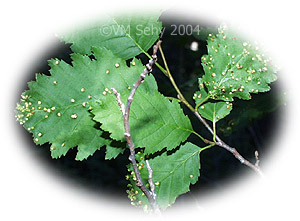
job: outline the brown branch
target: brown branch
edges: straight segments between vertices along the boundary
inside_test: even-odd
[[[240,153],[234,148],[229,146],[216,135],[216,145],[222,147],[233,154],[241,163],[249,167],[259,174],[259,175],[263,177],[263,174],[259,166],[258,154],[257,150],[255,153],[256,157],[257,160],[255,165],[250,162],[242,157]],[[197,110],[195,110],[194,114],[209,131],[213,136],[214,132],[212,129],[205,120],[205,119],[201,117],[201,116]]]
[[[150,187],[150,189],[152,193],[154,200],[156,200],[155,187],[155,185],[154,185],[152,177],[153,177],[153,172],[151,168],[148,160],[146,160],[146,165],[149,173],[148,180]]]
[[[122,116],[126,115],[125,114],[125,107],[121,100],[120,92],[119,94],[115,88],[111,88],[111,89],[115,95],[117,100],[117,102],[120,107],[120,111],[122,112]]]
[[[123,104],[120,98],[120,95],[115,88],[111,88],[114,94],[116,95],[117,101],[123,115],[123,119],[125,131],[124,136],[128,144],[130,150],[130,154],[129,159],[131,161],[137,181],[136,184],[146,196],[155,213],[160,213],[158,205],[156,201],[156,197],[153,186],[149,191],[144,184],[141,177],[137,164],[135,157],[135,146],[132,139],[130,132],[129,119],[130,108],[133,101],[133,98],[139,85],[142,84],[147,74],[151,73],[153,66],[157,60],[157,55],[158,48],[162,41],[158,41],[153,47],[153,52],[152,59],[150,59],[144,70],[137,81],[133,86],[129,96],[128,97],[126,107],[125,109]],[[147,166],[149,173],[149,184],[151,185],[153,184],[152,177],[152,170],[148,162]]]

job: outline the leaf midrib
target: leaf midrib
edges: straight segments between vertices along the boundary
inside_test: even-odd
[[[138,48],[144,53],[146,53],[146,51],[132,38],[130,34],[126,32],[126,30],[114,19],[116,18],[112,18],[113,22],[115,22],[116,25],[118,25],[118,27],[122,29],[122,30],[125,34]]]

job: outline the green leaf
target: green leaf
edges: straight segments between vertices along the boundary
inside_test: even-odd
[[[114,146],[107,145],[106,148],[106,152],[105,159],[108,160],[115,159],[119,154],[123,154],[126,148],[124,147],[112,147]]]
[[[194,101],[195,99],[196,106],[198,106],[205,102],[209,97],[209,96],[204,87],[204,85],[202,79],[203,78],[199,78],[199,87],[200,91],[195,92],[194,96],[193,97]]]
[[[105,49],[94,49],[95,60],[88,57],[77,54],[72,55],[72,66],[63,61],[55,60],[49,61],[51,76],[37,74],[35,82],[29,82],[29,90],[23,93],[22,98],[17,107],[17,119],[27,130],[33,134],[34,140],[37,144],[41,145],[48,142],[52,144],[51,151],[52,158],[57,158],[67,153],[69,149],[78,146],[77,160],[82,160],[93,154],[99,148],[111,142],[101,137],[102,132],[94,126],[97,124],[92,120],[92,116],[90,112],[91,104],[97,100],[98,102],[105,98],[105,94],[111,93],[110,88],[114,87],[119,90],[126,88],[134,83],[144,68],[141,62],[134,58],[129,68],[125,61],[115,56],[109,51]],[[157,88],[155,80],[153,76],[149,76],[146,83],[141,86],[141,91],[153,90]]]
[[[131,106],[129,122],[130,126],[131,134],[135,146],[140,147],[145,147],[145,153],[154,153],[166,147],[169,150],[173,149],[181,143],[185,141],[193,130],[189,118],[185,116],[178,102],[176,101],[170,101],[156,90],[152,94],[143,91],[139,88],[136,92]],[[121,112],[114,95],[108,95],[101,103],[94,105],[92,113],[95,115],[94,120],[101,123],[101,129],[111,132],[111,138],[118,140],[124,140],[124,126]],[[121,99],[125,105],[130,91],[128,90],[123,92],[119,91],[121,95]]]
[[[277,79],[275,74],[276,70],[272,64],[270,59],[266,57],[262,51],[260,51],[257,45],[245,40],[229,31],[225,26],[221,26],[217,35],[210,35],[207,41],[208,55],[202,56],[202,64],[205,73],[202,78],[207,89],[212,98],[225,101],[232,101],[234,97],[247,100],[251,98],[250,93],[266,92],[266,91],[270,90],[269,84]]]
[[[60,37],[62,40],[68,43],[72,43],[71,49],[75,52],[90,55],[92,47],[105,47],[111,50],[116,55],[126,60],[148,50],[155,42],[158,38],[162,27],[162,24],[158,20],[160,13],[146,14],[148,13],[139,16],[135,15],[131,15],[116,17],[108,17],[99,22],[90,24],[83,29]]]
[[[154,172],[153,175],[153,181],[156,186],[155,191],[157,195],[157,202],[161,208],[165,208],[174,203],[176,198],[180,195],[185,193],[189,191],[189,186],[196,183],[200,174],[200,161],[199,156],[201,149],[197,146],[191,143],[187,143],[179,148],[180,149],[171,155],[164,154],[149,161],[150,166]]]
[[[149,164],[153,171],[153,182],[155,185],[155,192],[157,196],[157,202],[160,208],[164,209],[173,204],[178,196],[185,193],[189,191],[190,184],[195,184],[200,176],[200,160],[199,155],[202,149],[191,143],[187,143],[179,147],[181,148],[174,153],[168,156],[167,152],[161,155],[149,160]],[[133,179],[132,184],[133,192],[137,202],[141,200],[142,205],[147,205],[146,198],[137,187],[134,186],[135,182]],[[149,187],[148,180],[148,171],[146,165],[140,170],[143,182]],[[145,164],[143,160],[139,161],[139,165]],[[131,177],[135,177],[131,173]],[[141,204],[141,203],[137,203],[137,205]]]
[[[208,102],[204,104],[200,106],[200,107],[198,110],[201,116],[213,122],[216,122],[228,115],[232,109],[232,104],[228,102],[220,102],[214,103]]]

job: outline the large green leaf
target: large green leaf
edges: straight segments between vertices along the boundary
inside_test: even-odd
[[[207,41],[208,55],[202,56],[202,64],[205,73],[202,79],[209,93],[213,99],[218,99],[226,101],[232,101],[234,96],[243,99],[250,99],[251,97],[250,93],[255,93],[268,91],[271,88],[267,85],[276,80],[276,76],[274,73],[277,71],[270,61],[257,45],[245,40],[242,38],[227,30],[226,26],[221,26],[219,32],[216,36],[212,34],[209,37]]]
[[[112,92],[108,89],[114,87],[119,90],[126,88],[134,83],[144,68],[141,62],[135,58],[128,67],[125,61],[115,56],[109,51],[105,49],[94,49],[94,55],[97,60],[91,60],[89,57],[77,54],[72,55],[72,66],[63,61],[55,60],[51,60],[49,64],[51,68],[51,76],[36,74],[36,81],[29,83],[29,90],[23,93],[23,98],[18,105],[17,110],[17,118],[26,129],[33,134],[34,140],[37,144],[43,144],[48,142],[52,144],[51,153],[54,159],[66,154],[69,149],[73,147],[78,146],[77,160],[82,160],[93,154],[99,147],[110,143],[101,137],[102,132],[94,126],[97,124],[92,120],[92,116],[89,111],[93,102],[102,100],[106,95]],[[144,91],[156,89],[156,83],[153,76],[148,76],[146,81],[139,90]]]
[[[61,37],[62,40],[68,43],[72,43],[72,51],[83,54],[91,54],[92,47],[105,47],[111,50],[115,54],[125,60],[134,57],[142,52],[147,51],[155,42],[158,39],[162,26],[158,20],[160,13],[147,13],[139,16],[135,15],[128,15],[116,17],[106,17],[100,22],[93,23],[88,25],[83,29],[75,31]]]
[[[157,91],[150,93],[143,91],[139,88],[136,93],[130,111],[130,117],[129,119],[131,134],[133,141],[137,147],[145,147],[145,153],[153,153],[166,147],[169,150],[174,148],[186,140],[193,130],[189,118],[185,116],[178,102],[174,101],[172,102]],[[111,132],[111,138],[118,140],[124,140],[124,126],[121,112],[114,95],[110,94],[98,104],[93,107],[94,120],[95,120],[101,123],[101,129]],[[121,100],[126,104],[130,90],[121,92]]]
[[[155,185],[155,192],[157,196],[157,202],[160,208],[164,209],[173,204],[178,196],[185,193],[189,191],[190,184],[195,184],[200,176],[200,160],[199,155],[202,149],[191,143],[186,143],[179,148],[176,152],[170,155],[166,153],[149,160],[149,163],[153,171],[153,182]],[[135,182],[136,182],[135,175],[131,172],[132,168],[130,165],[129,170],[131,173],[129,179],[131,183],[129,191],[129,196],[134,202],[135,205],[140,205],[144,206],[149,207],[149,205],[146,198],[139,188],[136,187]],[[144,184],[149,188],[148,179],[148,171],[144,159],[139,156],[136,158],[139,162],[139,167]]]

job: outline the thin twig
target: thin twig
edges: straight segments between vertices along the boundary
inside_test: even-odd
[[[194,109],[188,102],[184,97],[177,85],[171,73],[167,64],[165,56],[161,46],[160,44],[159,49],[166,69],[165,71],[164,69],[164,75],[165,73],[167,77],[168,77],[172,84],[178,94],[178,98],[191,110],[194,112]]]
[[[242,157],[236,149],[228,145],[223,141],[216,135],[216,145],[222,147],[233,154],[241,163],[249,167],[259,174],[259,175],[263,177],[263,174],[259,166],[255,164],[255,165],[250,162]],[[205,120],[199,113],[200,112],[196,111],[194,113],[195,115],[200,121],[209,131],[212,135],[214,135],[214,131],[212,129]]]
[[[157,60],[157,54],[158,48],[162,41],[158,41],[153,47],[153,52],[152,59],[150,59],[144,70],[137,81],[133,86],[129,96],[128,97],[126,107],[124,110],[124,105],[121,100],[120,95],[116,89],[112,88],[113,93],[116,95],[117,101],[123,115],[123,119],[125,131],[124,136],[128,144],[130,150],[130,154],[129,159],[132,163],[135,175],[137,180],[136,185],[138,186],[148,199],[150,204],[153,208],[154,212],[159,214],[160,212],[156,199],[154,190],[151,186],[151,190],[148,190],[144,184],[141,177],[137,164],[135,157],[135,146],[132,139],[130,132],[129,119],[130,108],[133,101],[133,98],[139,85],[142,84],[147,74],[151,73],[153,66]],[[152,177],[152,170],[149,164],[147,166],[149,173],[149,178],[151,177],[151,181],[149,180],[149,184],[153,184]]]
[[[153,182],[153,170],[151,168],[148,160],[146,160],[146,165],[149,173],[148,177],[148,181],[150,186],[150,189],[152,193],[154,200],[156,200],[155,187],[154,183]]]
[[[111,89],[115,95],[119,106],[120,106],[120,111],[122,112],[122,116],[126,115],[125,114],[125,107],[121,100],[120,93],[119,94],[115,88],[111,88]]]

